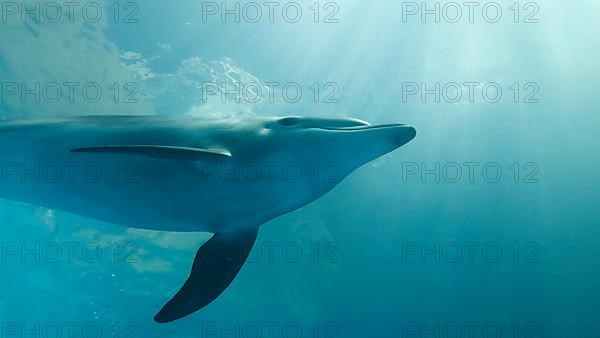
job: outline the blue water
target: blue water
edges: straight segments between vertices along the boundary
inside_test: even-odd
[[[313,1],[297,1],[304,12],[297,23],[281,15],[281,2],[271,23],[262,1],[263,17],[255,24],[253,11],[245,17],[207,15],[208,2],[143,0],[102,3],[103,13],[95,23],[93,9],[82,16],[83,0],[72,15],[51,23],[52,8],[37,22],[30,16],[11,15],[9,1],[3,1],[0,40],[0,78],[3,84],[0,115],[13,118],[84,114],[151,114],[207,116],[252,115],[352,116],[374,123],[407,123],[415,126],[419,135],[410,144],[358,170],[323,199],[262,226],[253,262],[247,262],[230,288],[210,306],[184,320],[161,326],[151,319],[186,278],[196,249],[208,238],[207,234],[188,235],[138,231],[41,208],[1,201],[0,316],[3,337],[97,337],[155,337],[597,337],[600,239],[598,205],[599,161],[597,83],[600,76],[597,14],[600,4],[590,0],[518,3],[519,13],[510,1],[498,1],[503,16],[494,24],[494,7],[483,17],[478,6],[471,24],[466,6],[456,24],[452,7],[436,21],[435,15],[407,15],[408,3],[381,0],[320,2],[317,23]],[[262,88],[260,100],[204,94],[214,82],[230,87]],[[82,95],[81,88],[90,82],[103,90],[97,101]],[[36,82],[48,90],[38,101],[33,93],[22,97],[22,84],[35,91]],[[283,96],[281,88],[287,84],[304,92],[298,101]],[[52,82],[62,89],[62,95],[53,102]],[[71,99],[64,83],[79,83]],[[479,83],[469,101],[469,83]],[[280,85],[269,92],[268,82]],[[422,99],[422,89],[433,90]],[[503,95],[495,100],[498,86]],[[23,1],[33,9],[35,1]]]

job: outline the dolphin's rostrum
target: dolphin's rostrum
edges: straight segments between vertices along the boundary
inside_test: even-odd
[[[347,118],[257,117],[218,119],[184,118],[149,116],[89,116],[27,121],[6,121],[0,123],[0,153],[6,163],[17,163],[31,167],[41,163],[69,164],[71,169],[94,163],[96,174],[93,179],[69,176],[56,180],[24,179],[13,170],[4,173],[0,198],[8,199],[77,214],[91,218],[136,228],[166,231],[214,233],[213,237],[198,250],[188,279],[180,290],[155,316],[156,322],[165,323],[182,318],[206,306],[219,296],[233,280],[243,265],[256,239],[259,226],[274,218],[299,208],[321,197],[357,168],[411,141],[416,135],[415,128],[401,124],[372,125],[360,120]],[[116,165],[120,175],[114,175]]]

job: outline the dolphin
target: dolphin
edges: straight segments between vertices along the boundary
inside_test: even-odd
[[[183,286],[154,317],[156,322],[165,323],[175,321],[191,314],[211,303],[231,284],[247,258],[257,237],[259,226],[270,220],[304,206],[324,195],[357,168],[406,144],[416,136],[415,128],[402,124],[373,125],[354,118],[274,117],[253,117],[214,119],[184,117],[138,116],[88,116],[0,122],[0,154],[2,158],[0,198],[62,211],[128,227],[161,231],[214,233],[211,239],[198,249],[189,277]]]

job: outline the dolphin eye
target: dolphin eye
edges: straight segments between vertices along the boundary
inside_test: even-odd
[[[299,118],[295,117],[288,117],[278,120],[278,123],[284,126],[293,126],[299,123]]]

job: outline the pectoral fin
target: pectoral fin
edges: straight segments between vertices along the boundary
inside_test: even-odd
[[[190,275],[181,289],[162,309],[154,318],[157,323],[166,323],[180,319],[199,310],[212,302],[227,288],[236,276],[249,255],[257,235],[257,229],[250,229],[229,234],[216,234],[197,251]]]
[[[106,146],[88,147],[72,149],[71,152],[76,153],[111,153],[120,154],[141,155],[156,158],[160,158],[184,160],[201,160],[232,157],[230,151],[219,149],[206,149],[191,147],[178,147],[168,146],[146,145],[108,145]]]

